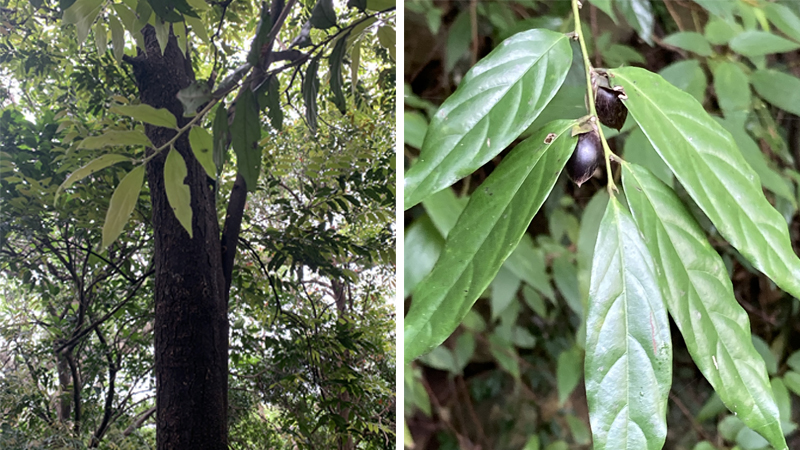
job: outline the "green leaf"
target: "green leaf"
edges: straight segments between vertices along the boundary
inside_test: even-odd
[[[105,54],[108,49],[108,32],[105,26],[102,22],[98,22],[94,24],[93,30],[95,41],[96,47],[99,55]]]
[[[764,196],[757,175],[746,163],[729,133],[710,117],[695,99],[665,82],[662,78],[646,70],[637,68],[622,68],[609,71],[613,80],[624,87],[627,98],[624,102],[630,113],[680,182],[724,237],[759,270],[768,276],[779,286],[794,296],[800,298],[800,261],[792,250],[786,222],[779,212],[774,209]]]
[[[714,45],[727,45],[732,38],[743,31],[742,27],[736,22],[731,23],[718,17],[711,17],[704,28],[704,35],[709,42]]]
[[[193,237],[192,226],[192,221],[191,194],[189,186],[184,183],[186,177],[188,172],[183,158],[176,149],[171,148],[167,156],[164,167],[164,177],[166,194],[169,203],[178,220],[191,237]]]
[[[695,53],[701,56],[711,56],[713,52],[709,43],[704,36],[696,32],[677,32],[664,38],[663,42],[670,45]]]
[[[258,108],[254,93],[248,88],[244,89],[235,106],[235,115],[230,128],[232,145],[237,157],[237,170],[244,178],[248,191],[252,192],[256,190],[257,182],[260,173],[261,159],[261,152],[257,145],[261,135],[261,131]]]
[[[419,282],[430,272],[439,256],[444,245],[444,240],[431,221],[429,216],[425,215],[415,220],[405,231],[404,238],[404,255],[406,259],[404,266],[404,299],[412,294]]]
[[[589,306],[586,321],[585,383],[595,450],[627,448],[661,450],[666,437],[666,418],[667,400],[671,382],[672,350],[668,318],[657,283],[654,263],[631,217],[615,197],[610,199],[601,223],[592,266]]]
[[[396,0],[366,0],[366,9],[374,11],[382,11],[396,6]]]
[[[639,127],[636,127],[628,136],[624,144],[623,155],[626,161],[643,166],[652,172],[665,183],[671,186],[674,178],[671,171],[655,150]]]
[[[460,12],[449,28],[447,38],[445,56],[445,73],[451,73],[456,64],[468,51],[471,45],[472,34],[470,11],[465,9]]]
[[[170,31],[170,27],[168,23],[158,18],[156,18],[153,25],[154,26],[157,40],[162,55],[163,55],[169,40]]]
[[[353,44],[351,48],[350,52],[351,90],[351,95],[355,98],[357,90],[358,82],[358,73],[360,64],[361,52],[361,39],[357,39]]]
[[[78,46],[82,45],[88,35],[89,31],[101,10],[105,2],[104,0],[78,0],[64,11],[62,23],[67,24],[73,24],[76,26],[78,38]]]
[[[784,374],[783,379],[784,385],[796,395],[800,397],[800,373],[793,371],[789,371]]]
[[[346,103],[342,88],[343,83],[342,68],[343,60],[345,52],[348,33],[338,39],[333,49],[329,58],[330,82],[330,86],[333,96],[333,102],[342,114],[346,113]]]
[[[186,0],[147,0],[155,13],[165,21],[170,22],[178,22],[183,20],[183,18],[179,12],[192,17],[198,17]]]
[[[333,4],[333,0],[318,0],[314,7],[310,19],[310,23],[314,28],[323,29],[331,28],[336,26],[336,15]]]
[[[152,147],[153,145],[147,136],[139,130],[130,130],[122,131],[112,130],[104,133],[104,135],[88,137],[83,140],[78,148],[95,149],[100,149],[107,146],[139,146]]]
[[[405,174],[404,201],[406,210],[429,195],[442,189],[473,172],[500,152],[531,124],[556,93],[564,80],[572,60],[571,48],[566,35],[545,30],[531,30],[512,36],[475,65],[465,76],[457,89],[441,106],[433,117],[419,159]]]
[[[640,38],[650,45],[653,45],[652,35],[653,33],[654,17],[650,0],[616,0],[616,4],[628,23],[636,31]]]
[[[385,24],[378,29],[377,34],[380,43],[383,47],[387,49],[392,59],[396,61],[396,33],[394,27],[387,24]]]
[[[559,400],[559,406],[563,406],[580,380],[581,374],[581,369],[583,364],[582,351],[577,347],[573,347],[559,354],[557,361],[557,368],[556,372],[558,396]]]
[[[415,148],[421,148],[428,126],[427,120],[422,113],[415,111],[404,111],[404,129],[403,136],[405,144]]]
[[[217,173],[220,173],[223,167],[230,137],[229,129],[228,114],[223,102],[220,102],[215,111],[215,115],[212,127],[213,139],[213,157],[214,163],[217,169]]]
[[[731,49],[744,56],[753,57],[776,53],[780,53],[792,51],[800,48],[800,44],[793,42],[781,37],[768,32],[752,30],[750,31],[745,31],[732,38],[730,42]]]
[[[280,82],[277,76],[271,74],[266,81],[267,85],[266,94],[259,97],[259,105],[261,109],[268,108],[267,114],[272,127],[280,131],[284,128],[282,127],[283,119],[283,112],[280,103]]]
[[[605,13],[609,17],[613,20],[616,25],[617,23],[617,18],[613,11],[612,0],[589,0],[589,4],[590,3]]]
[[[365,10],[367,6],[367,0],[348,0],[347,5],[348,8],[356,8],[361,11]]]
[[[535,247],[532,239],[528,235],[523,235],[516,247],[502,265],[530,286],[534,288],[550,300],[555,300],[555,293],[549,282],[549,278],[546,272],[546,264],[545,255],[543,250]]]
[[[189,133],[189,139],[191,147],[195,157],[200,163],[210,178],[216,179],[216,167],[213,156],[213,152],[214,144],[212,135],[208,131],[201,127],[197,126],[193,126]]]
[[[208,102],[212,98],[210,85],[206,81],[202,80],[198,80],[193,82],[185,88],[180,90],[177,95],[178,100],[182,103],[184,110],[184,117],[195,115],[200,106]]]
[[[117,62],[121,61],[124,54],[125,44],[124,29],[118,18],[114,15],[110,14],[108,17],[112,38],[112,46],[114,57]]]
[[[717,120],[732,136],[743,156],[747,162],[757,174],[763,187],[771,191],[775,194],[787,200],[794,205],[796,205],[795,193],[793,191],[791,183],[784,179],[782,175],[769,166],[767,157],[763,153],[758,145],[750,136],[746,130],[743,117],[735,119],[723,119],[717,118]]]
[[[139,196],[143,182],[145,167],[143,164],[136,167],[123,178],[112,195],[106,216],[102,234],[102,249],[108,248],[117,238],[121,233],[129,219],[131,215]]]
[[[714,86],[720,108],[726,117],[730,117],[736,115],[746,114],[751,108],[751,93],[748,78],[738,63],[724,61],[716,65],[713,70]]]
[[[737,301],[723,260],[707,240],[702,229],[674,192],[645,169],[631,164],[623,164],[623,181],[629,204],[638,227],[647,238],[646,244],[655,261],[662,292],[670,313],[684,338],[688,350],[698,367],[727,407],[745,423],[765,436],[778,448],[785,445],[779,422],[778,410],[772,395],[766,368],[761,357],[752,343],[748,315]]]
[[[735,7],[735,2],[730,1],[708,0],[694,0],[696,2],[710,13],[717,16],[724,18],[732,18],[732,14]]]
[[[319,58],[314,58],[309,64],[302,85],[302,93],[306,106],[306,119],[312,134],[316,134],[317,126],[317,95],[319,88],[319,80],[317,74],[319,63]]]
[[[178,129],[176,117],[165,108],[161,108],[157,109],[147,104],[141,104],[137,105],[119,105],[110,107],[110,111],[121,115],[125,115],[152,125],[174,129]]]
[[[769,69],[765,70],[757,70],[751,76],[750,80],[757,93],[765,100],[781,109],[796,115],[800,115],[800,79],[791,75],[776,70]]]
[[[405,362],[410,361],[440,344],[453,332],[474,303],[490,283],[506,258],[512,253],[526,230],[532,218],[548,195],[566,161],[575,147],[577,139],[569,136],[573,121],[560,121],[551,124],[517,146],[502,162],[475,192],[454,227],[449,233],[442,254],[430,274],[417,285],[411,306],[404,322]]]
[[[690,59],[691,60],[680,61],[672,64],[664,68],[660,71],[660,75],[666,80],[676,87],[689,93],[699,101],[703,102],[707,85],[707,81],[706,76],[698,60]]]
[[[272,26],[272,19],[269,14],[269,5],[265,1],[261,5],[261,12],[256,34],[253,40],[246,60],[253,66],[257,66],[261,58],[263,47],[267,42]]]
[[[86,177],[87,176],[105,168],[122,161],[131,161],[130,157],[124,155],[114,154],[107,154],[99,157],[86,164],[77,170],[70,174],[67,178],[58,188],[55,195],[56,201],[61,191],[68,188],[74,183]]]
[[[762,6],[763,10],[770,22],[771,22],[782,32],[796,41],[800,41],[800,18],[795,14],[793,10],[782,4],[778,3],[767,3]]]

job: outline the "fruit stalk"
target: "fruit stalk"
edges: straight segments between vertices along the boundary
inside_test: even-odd
[[[592,88],[592,79],[591,75],[593,70],[590,61],[580,21],[579,10],[581,4],[579,0],[572,0],[572,7],[575,26],[575,33],[578,38],[584,63],[587,88],[587,94],[590,114],[594,119],[592,123],[599,135],[603,149],[608,181],[607,188],[610,195],[619,191],[614,182],[610,162],[612,152],[609,147],[601,127],[597,122],[597,113],[595,104],[594,91]]]

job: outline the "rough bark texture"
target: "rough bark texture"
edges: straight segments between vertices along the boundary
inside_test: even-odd
[[[186,162],[188,174],[184,182],[190,187],[193,216],[193,239],[180,224],[169,205],[165,192],[163,168],[167,152],[162,152],[147,164],[147,175],[152,202],[155,254],[155,364],[157,387],[157,449],[162,450],[222,450],[227,449],[228,326],[218,225],[213,195],[206,181],[205,171],[193,156],[185,133],[174,145]],[[191,64],[185,59],[172,36],[163,56],[160,51],[153,28],[149,26],[142,30],[145,37],[146,53],[125,60],[132,64],[142,102],[158,108],[166,108],[176,116],[181,126],[188,122],[183,116],[183,107],[176,98],[176,93],[194,80]],[[147,125],[146,133],[156,147],[161,146],[175,135],[175,131]]]

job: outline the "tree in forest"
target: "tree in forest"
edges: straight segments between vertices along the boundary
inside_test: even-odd
[[[155,414],[158,448],[228,448],[228,428],[239,434],[268,401],[273,422],[298,445],[312,447],[324,428],[340,448],[353,448],[357,441],[387,442],[393,429],[393,396],[387,394],[394,362],[374,362],[367,367],[381,374],[376,390],[359,385],[355,367],[365,351],[394,352],[380,343],[387,337],[363,332],[364,325],[384,323],[391,314],[381,305],[394,289],[386,285],[393,260],[393,228],[394,1],[249,2],[65,0],[3,3],[3,101],[2,198],[0,237],[6,292],[4,340],[20,339],[20,346],[3,357],[26,360],[35,402],[20,407],[51,425],[71,423],[70,439],[96,447],[123,414],[133,421],[119,433],[128,436]],[[268,380],[305,395],[307,411],[292,423],[286,414],[294,404],[269,395]],[[156,406],[133,400],[155,367]],[[230,443],[245,448],[259,438],[236,434]],[[382,411],[361,406],[377,396],[386,405]],[[278,351],[292,347],[296,359],[281,359]],[[50,416],[53,392],[59,400],[57,417]],[[84,388],[92,378],[99,388],[91,395]],[[116,392],[115,383],[126,384],[127,397]],[[156,345],[151,355],[146,346],[151,332]],[[229,342],[236,348],[229,371]],[[291,363],[306,362],[303,375]],[[252,342],[248,333],[260,334],[262,341]],[[10,325],[23,316],[30,322]],[[384,284],[369,286],[368,278]]]

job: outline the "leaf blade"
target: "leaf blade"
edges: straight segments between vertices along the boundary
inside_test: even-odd
[[[99,136],[93,136],[85,138],[81,143],[78,148],[93,149],[100,149],[109,146],[139,146],[152,147],[153,145],[147,136],[139,130],[125,130],[121,131],[115,130],[110,130]]]
[[[425,139],[420,157],[405,175],[404,203],[406,210],[429,195],[446,187],[475,170],[498,153],[530,125],[556,93],[563,82],[571,63],[571,49],[565,35],[545,30],[534,30],[513,35],[470,70],[455,93],[444,102],[434,116]]]
[[[668,320],[656,279],[653,261],[630,214],[612,197],[601,222],[592,264],[589,306],[586,321],[585,379],[591,427],[594,439],[594,450],[624,448],[661,449],[666,437],[666,417],[667,399],[671,382],[671,367],[672,351]]]
[[[191,238],[193,237],[192,224],[191,192],[189,186],[183,183],[188,173],[185,162],[182,156],[175,148],[171,148],[167,156],[164,166],[164,176],[166,196],[171,207],[176,217]]]
[[[623,164],[623,183],[635,222],[647,238],[646,243],[660,271],[659,280],[666,304],[685,341],[693,360],[727,407],[746,424],[769,439],[776,448],[785,448],[785,443],[779,422],[780,418],[772,393],[764,361],[753,346],[747,314],[735,298],[732,285],[721,257],[708,241],[702,229],[674,192],[644,168],[631,164]]]
[[[549,193],[575,145],[576,139],[568,135],[575,122],[558,120],[516,147],[472,196],[467,206],[448,235],[442,254],[430,274],[417,285],[412,304],[404,323],[405,362],[409,361],[432,349],[444,341],[457,326],[475,301],[492,280],[507,257],[511,254],[522,237],[530,221]],[[554,133],[556,138],[551,144],[543,144],[548,132]]]
[[[110,107],[110,111],[122,115],[129,116],[137,120],[156,126],[176,129],[178,128],[177,121],[174,115],[165,108],[161,108],[157,109],[147,104],[141,104],[137,105],[118,105]]]
[[[116,240],[123,230],[131,215],[139,196],[143,182],[145,165],[138,165],[122,179],[112,195],[102,231],[102,248],[108,248]]]
[[[231,134],[231,142],[237,157],[237,170],[245,180],[248,191],[253,192],[256,188],[261,166],[261,153],[257,147],[261,134],[258,105],[254,94],[250,89],[246,88],[236,103],[234,118],[230,128]]]
[[[764,196],[758,177],[745,161],[730,134],[711,118],[694,98],[668,84],[658,76],[638,67],[609,70],[615,83],[624,86],[627,97],[624,103],[656,150],[691,196],[727,240],[759,270],[768,276],[780,287],[794,296],[800,298],[800,260],[792,251],[786,222],[779,212],[772,207]]]
[[[213,179],[216,179],[216,167],[213,156],[214,141],[212,135],[202,127],[195,126],[190,129],[189,136],[190,145],[195,156],[205,170],[208,176]]]
[[[114,154],[105,154],[89,162],[69,175],[65,180],[58,188],[55,197],[57,199],[61,191],[68,188],[74,183],[93,173],[103,169],[119,162],[126,161],[131,161],[130,157],[124,155]]]

